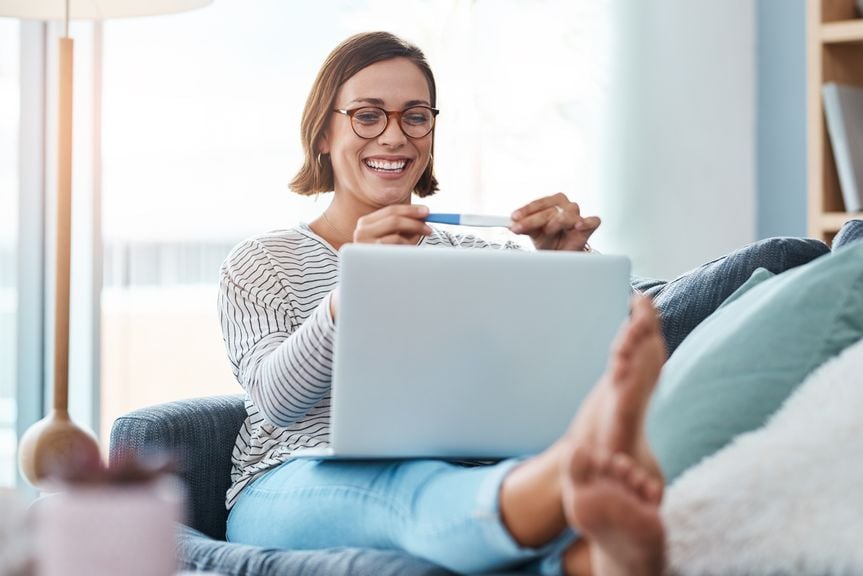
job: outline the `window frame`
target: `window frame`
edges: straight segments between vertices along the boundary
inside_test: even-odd
[[[16,434],[19,439],[28,428],[43,416],[46,399],[45,356],[46,321],[45,265],[46,163],[46,92],[47,26],[40,22],[22,21],[20,25],[20,68],[19,175],[18,232],[16,358]],[[17,484],[21,488],[27,485],[18,469]]]

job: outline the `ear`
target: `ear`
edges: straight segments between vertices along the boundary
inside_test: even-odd
[[[324,155],[328,155],[330,152],[330,147],[328,141],[328,135],[325,130],[320,137],[319,141],[317,145],[317,153]]]

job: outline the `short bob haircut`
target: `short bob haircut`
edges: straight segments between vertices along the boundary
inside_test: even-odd
[[[308,195],[334,190],[334,179],[332,166],[329,155],[318,155],[318,144],[327,127],[334,107],[337,93],[343,83],[364,68],[381,61],[397,58],[406,58],[415,64],[425,76],[428,83],[431,107],[436,107],[436,86],[432,71],[421,49],[385,31],[358,34],[346,39],[330,53],[319,72],[305,105],[301,126],[301,135],[304,152],[304,164],[290,184],[290,189],[299,194]],[[432,157],[413,190],[420,197],[432,196],[439,186],[433,172],[433,145],[432,141]]]

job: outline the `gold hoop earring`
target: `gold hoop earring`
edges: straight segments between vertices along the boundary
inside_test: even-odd
[[[323,169],[323,167],[321,159],[322,154],[318,152],[317,159],[318,168]]]

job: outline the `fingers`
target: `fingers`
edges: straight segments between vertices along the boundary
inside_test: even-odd
[[[586,217],[576,224],[575,229],[583,233],[591,234],[599,227],[601,223],[601,219],[596,216],[589,216],[591,217]]]
[[[530,233],[540,231],[545,234],[551,235],[559,233],[567,224],[571,229],[580,218],[580,210],[577,204],[571,202],[562,192],[533,201],[516,211],[511,216],[514,224],[511,228],[514,233]]]
[[[582,217],[579,205],[571,201],[562,192],[533,201],[512,213],[513,224],[510,228],[514,233],[530,235],[537,249],[571,250],[578,251],[585,250],[589,238],[602,222],[597,216]]]
[[[379,243],[398,244],[415,243],[418,236],[431,234],[432,230],[423,220],[428,214],[428,207],[419,205],[400,204],[389,206],[362,217],[357,222],[357,226],[354,232],[354,242],[365,243]]]
[[[569,202],[568,198],[562,193],[558,193],[553,195],[541,198],[533,201],[513,212],[511,216],[514,222],[518,222],[525,217],[540,211],[551,209],[555,206],[563,206]]]

